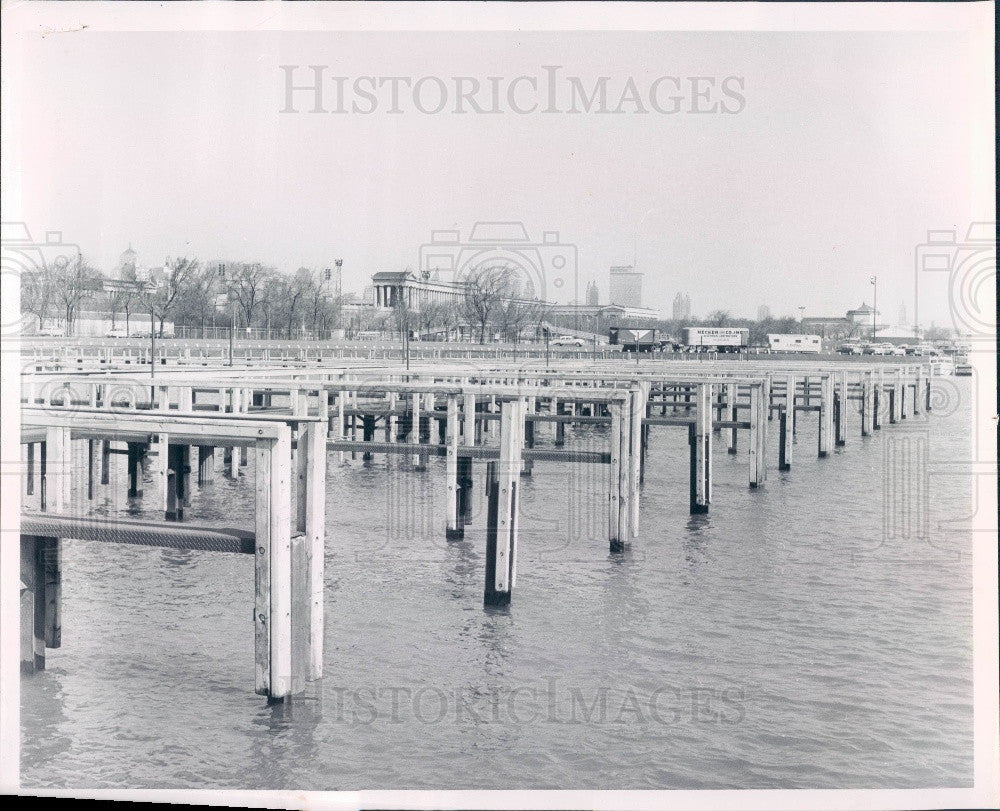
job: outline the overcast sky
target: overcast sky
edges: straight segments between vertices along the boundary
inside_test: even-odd
[[[606,299],[608,266],[633,262],[645,273],[644,303],[668,314],[676,291],[687,291],[697,315],[717,308],[752,316],[762,303],[779,314],[837,315],[871,297],[870,275],[878,274],[880,310],[893,322],[904,301],[912,318],[915,247],[930,229],[959,229],[986,212],[975,207],[974,108],[968,42],[957,33],[443,33],[439,34],[155,33],[82,33],[50,35],[26,54],[23,71],[24,220],[36,235],[55,229],[106,270],[130,242],[146,264],[161,264],[165,255],[262,260],[287,270],[344,259],[344,289],[361,289],[374,271],[418,267],[420,247],[435,228],[467,230],[478,220],[518,220],[536,241],[548,230],[576,249],[580,296],[593,279]],[[297,114],[284,113],[286,65],[328,65],[327,76],[362,77],[455,77],[501,77],[503,92],[519,74],[545,79],[544,65],[561,65],[560,80],[576,75],[588,90],[600,75],[609,76],[609,104],[615,106],[629,76],[646,99],[657,76],[677,76],[687,89],[680,113],[585,114],[453,114],[454,91],[445,112],[427,115],[414,108],[412,92],[403,89],[400,114],[391,114],[384,86],[375,113],[310,114],[311,94],[296,94]],[[692,114],[688,76],[715,77],[707,104],[726,102],[739,113]],[[948,320],[943,286],[921,312],[941,323]],[[728,76],[741,77],[743,104],[721,95],[719,84]],[[546,103],[543,90],[520,100]],[[312,77],[304,66],[295,75],[304,83]],[[433,106],[433,87],[426,87],[425,106]],[[323,102],[334,107],[332,81]]]

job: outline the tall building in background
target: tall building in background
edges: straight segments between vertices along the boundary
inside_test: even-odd
[[[897,324],[899,326],[907,326],[909,322],[908,323],[907,316],[907,312],[905,304],[900,303],[898,311]]]
[[[757,314],[757,321],[763,321],[768,320],[772,318],[772,313],[767,305],[762,304],[758,307]]]
[[[675,297],[673,303],[672,315],[674,320],[685,320],[691,318],[691,306],[690,297],[685,293],[678,292]]]
[[[596,282],[592,281],[588,286],[586,294],[586,304],[589,306],[599,306],[599,293]]]
[[[137,268],[137,254],[130,244],[127,249],[120,256],[117,268],[117,277],[120,279],[135,279]]]
[[[614,266],[610,268],[609,277],[609,303],[627,307],[642,307],[642,274],[635,271],[632,265],[625,266]]]

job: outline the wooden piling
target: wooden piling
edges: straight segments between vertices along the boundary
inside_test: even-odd
[[[110,468],[111,440],[101,440],[101,485],[108,485],[110,482]]]
[[[20,597],[20,667],[22,673],[29,674],[45,668],[46,595],[45,588],[44,538],[22,535],[20,539],[20,577],[22,590]]]
[[[295,525],[302,548],[299,554],[304,572],[297,571],[298,567],[293,563],[293,574],[301,577],[293,595],[293,636],[297,639],[306,639],[308,644],[306,678],[312,680],[322,677],[322,655],[324,618],[323,611],[324,559],[326,452],[327,419],[302,426],[298,435],[296,460],[296,512]],[[321,402],[327,398],[326,391],[319,391]],[[300,626],[305,626],[306,630],[298,632]]]
[[[737,394],[737,384],[730,383],[726,385],[725,389],[726,393],[726,407],[725,412],[727,420],[731,422],[736,422],[738,417]],[[737,454],[737,444],[738,430],[736,426],[732,426],[726,431],[727,441],[727,450],[729,454]]]
[[[166,433],[156,433],[151,435],[151,440],[148,454],[150,463],[151,485],[153,495],[151,505],[152,509],[163,513],[168,520],[174,520],[173,516],[168,515],[168,469],[169,462],[168,457],[169,439]]]
[[[503,402],[501,406],[500,455],[496,470],[497,483],[491,487],[487,535],[487,557],[493,564],[487,563],[487,580],[484,598],[484,605],[506,605],[510,603],[512,590],[516,582],[516,567],[518,512],[518,484],[523,438],[524,410],[523,400],[519,398]]]
[[[257,548],[255,574],[255,690],[273,700],[281,700],[291,694],[291,541],[290,488],[291,436],[288,426],[281,426],[277,439],[259,440],[256,445],[256,536]]]
[[[411,396],[411,408],[410,443],[415,446],[420,443],[420,416],[422,395],[415,391]],[[412,466],[415,471],[423,470],[422,464],[423,460],[422,456],[418,453],[414,453],[412,457]]]
[[[838,373],[837,390],[835,405],[835,425],[836,445],[841,447],[846,445],[847,428],[846,430],[847,416],[849,411],[848,404],[848,388],[847,371]]]
[[[207,484],[213,481],[215,468],[215,450],[214,446],[203,445],[198,447],[198,484],[201,485]]]
[[[820,378],[820,403],[818,437],[818,458],[825,458],[830,454],[833,438],[834,429],[833,414],[833,388],[831,375],[827,373]]]
[[[642,455],[642,438],[643,420],[646,409],[646,400],[649,384],[641,381],[632,393],[630,404],[629,448],[629,475],[628,479],[629,495],[629,508],[630,534],[633,539],[638,537],[639,531],[640,485],[642,474],[641,465]],[[712,413],[709,409],[707,418],[709,432],[711,432]]]
[[[762,388],[759,384],[755,384],[750,387],[750,434],[748,458],[749,468],[749,487],[754,488],[762,486],[766,478],[765,449],[765,436],[764,432],[766,423],[763,413],[763,403]]]
[[[459,486],[458,443],[459,435],[457,395],[449,395],[447,400],[446,433],[445,441],[446,447],[446,540],[460,540],[464,535],[464,526],[459,511]]]
[[[608,524],[609,548],[612,553],[623,552],[626,543],[624,514],[626,507],[625,501],[627,497],[622,485],[627,479],[627,461],[623,456],[623,451],[628,445],[623,441],[625,430],[629,423],[627,416],[625,403],[621,401],[613,401],[609,406],[611,425],[609,436],[610,454],[609,477],[609,509]]]
[[[779,416],[779,470],[786,471],[791,469],[792,451],[791,433],[788,428],[788,415],[787,406],[784,405],[780,407]]]
[[[861,418],[861,433],[862,437],[869,436],[873,430],[874,400],[874,379],[871,372],[862,373],[860,382],[862,403]]]
[[[36,443],[28,442],[26,449],[26,469],[25,473],[26,483],[26,495],[34,495],[34,478],[35,456],[35,449]]]
[[[696,405],[693,456],[693,499],[691,505],[691,513],[707,513],[711,499],[711,457],[712,435],[711,427],[712,417],[711,405],[712,395],[712,384],[699,384],[696,389]]]

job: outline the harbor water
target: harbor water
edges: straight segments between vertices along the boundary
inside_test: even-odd
[[[532,477],[522,477],[516,587],[508,609],[483,609],[485,530],[484,464],[475,462],[474,518],[462,541],[445,541],[444,459],[431,458],[427,472],[412,472],[409,457],[328,455],[324,678],[290,703],[270,705],[253,691],[253,559],[249,556],[64,541],[62,647],[47,651],[46,671],[21,679],[23,787],[138,788],[364,789],[368,788],[597,789],[930,788],[972,786],[972,479],[955,464],[971,458],[969,380],[935,379],[932,411],[862,438],[856,409],[849,414],[847,446],[817,459],[816,414],[800,415],[792,470],[777,471],[777,419],[769,427],[767,485],[748,489],[745,431],[736,455],[727,454],[723,433],[713,437],[713,500],[708,515],[689,515],[687,430],[652,427],[641,502],[640,535],[624,554],[608,554],[604,466],[536,462]],[[189,520],[223,526],[253,526],[252,453],[244,476],[194,487]],[[115,455],[110,485],[96,488],[95,514],[155,517],[141,499],[126,500],[125,457]],[[567,448],[601,446],[603,428],[568,429]],[[535,445],[551,446],[553,426],[541,425]],[[73,500],[87,500],[81,474]]]

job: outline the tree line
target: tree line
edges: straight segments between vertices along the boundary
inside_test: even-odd
[[[176,325],[199,328],[203,335],[209,326],[260,327],[285,338],[308,333],[315,337],[326,334],[341,324],[342,297],[334,294],[326,271],[302,267],[290,275],[262,263],[226,262],[203,263],[194,258],[178,257],[140,277],[133,266],[124,266],[112,277],[95,267],[84,255],[73,259],[41,266],[21,276],[21,311],[34,317],[40,329],[48,318],[62,318],[68,336],[74,334],[74,325],[87,311],[109,316],[113,330],[120,322],[129,334],[137,320],[152,321],[151,328],[162,337],[167,320]]]

